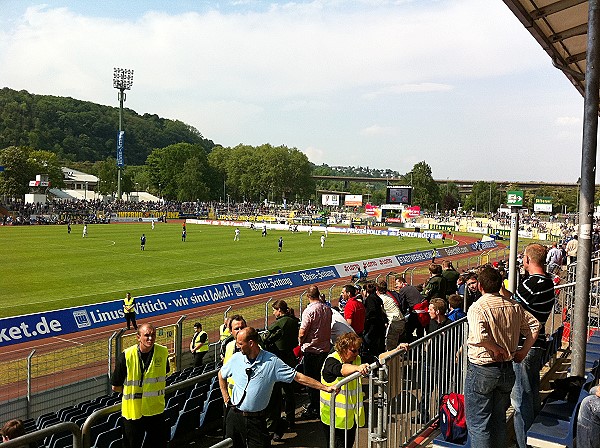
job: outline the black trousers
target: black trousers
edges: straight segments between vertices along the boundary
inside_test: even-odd
[[[197,352],[193,353],[194,358],[194,362],[193,366],[196,367],[198,367],[202,365],[203,363],[203,359],[207,351],[203,352]]]
[[[124,313],[126,319],[127,327],[129,330],[131,327],[132,324],[133,326],[133,328],[137,330],[136,315],[135,311],[131,313]]]
[[[303,357],[304,369],[304,373],[308,376],[320,382],[321,378],[321,369],[328,355],[327,353],[315,353],[305,352]],[[320,408],[320,391],[316,389],[310,388],[308,390],[310,401],[309,409],[318,413]]]
[[[356,430],[356,425],[351,426],[353,427],[347,430],[335,428],[335,448],[352,448],[355,440]],[[325,435],[326,445],[324,446],[329,446],[330,426],[325,424],[321,422],[322,426]]]
[[[271,440],[266,423],[266,416],[245,416],[241,413],[229,408],[225,422],[225,437],[233,440],[233,448],[267,448],[271,446]]]
[[[144,437],[146,438],[146,442],[144,446],[148,448],[167,448],[168,436],[163,414],[159,414],[154,416],[145,416],[137,420],[123,420],[123,448],[142,448]]]

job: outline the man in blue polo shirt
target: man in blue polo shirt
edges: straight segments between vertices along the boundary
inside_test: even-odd
[[[225,438],[232,438],[234,448],[258,448],[269,447],[271,443],[266,424],[266,410],[275,382],[283,382],[290,383],[294,381],[306,386],[331,393],[335,391],[335,387],[327,386],[291,368],[273,354],[260,348],[258,331],[251,327],[247,327],[239,331],[236,337],[236,343],[240,350],[221,368],[218,375],[220,388],[227,410],[225,418]],[[230,397],[227,381],[229,377],[233,378],[234,384],[232,392]]]

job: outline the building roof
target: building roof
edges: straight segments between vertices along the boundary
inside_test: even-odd
[[[503,0],[505,3],[551,58],[553,65],[563,72],[583,97],[585,93],[585,84],[588,16],[588,0]]]
[[[65,182],[79,182],[98,183],[98,177],[75,170],[71,168],[62,167],[63,174]]]

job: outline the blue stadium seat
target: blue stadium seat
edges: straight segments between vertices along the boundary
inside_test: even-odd
[[[58,418],[57,414],[54,412],[50,412],[40,415],[37,419],[36,424],[38,428],[43,428],[47,426],[45,421],[53,421],[56,423],[60,421]]]
[[[180,413],[175,423],[171,428],[171,432],[170,441],[178,437],[181,437],[199,427],[201,408],[197,407],[189,410],[180,412]]]
[[[207,401],[211,401],[215,399],[220,398],[222,399],[222,395],[220,390],[218,387],[210,390],[209,391],[207,394],[207,398],[206,399]]]
[[[187,397],[187,395],[181,394],[180,395],[176,395],[169,398],[168,402],[167,402],[165,407],[167,408],[175,406],[182,406],[185,401],[186,401]]]
[[[183,402],[178,404],[174,404],[173,406],[165,408],[165,411],[163,412],[163,416],[166,423],[165,424],[169,427],[173,426],[179,415],[183,406]]]
[[[96,448],[108,448],[113,441],[118,439],[122,437],[122,430],[118,426],[114,428],[110,429],[99,434],[96,439],[93,446]]]
[[[115,427],[119,426],[119,422],[123,419],[122,415],[120,411],[112,413],[108,416],[107,420],[109,423],[113,423],[111,427]]]
[[[204,365],[203,373],[211,372],[211,371],[215,370],[215,363],[213,362],[211,362]]]
[[[202,428],[208,424],[214,421],[221,419],[223,416],[223,403],[222,399],[216,399],[211,401],[207,401],[204,406],[204,408],[200,416],[199,427]]]
[[[44,445],[50,448],[54,448],[54,445],[57,443],[58,439],[65,438],[63,437],[68,436],[72,437],[72,434],[68,431],[61,431],[63,432],[56,433],[49,436],[44,439]]]
[[[31,432],[37,429],[36,421],[33,419],[26,419],[22,421],[26,432],[27,433]]]
[[[100,433],[107,431],[114,428],[115,427],[114,422],[111,422],[107,420],[103,421],[103,422],[93,425],[90,431],[90,442],[94,445],[97,438]]]
[[[122,444],[122,437],[118,439],[117,439],[110,443],[109,447],[107,448],[121,448]]]
[[[201,407],[202,408],[204,406],[205,396],[201,394],[193,397],[189,398],[185,401],[183,406],[182,411],[186,411],[197,407]]]
[[[50,448],[65,448],[72,447],[73,437],[73,435],[69,433],[69,434],[56,439],[50,446]]]
[[[196,387],[190,391],[189,398],[192,398],[199,395],[204,395],[205,397],[208,391],[208,385],[203,385],[199,387]]]

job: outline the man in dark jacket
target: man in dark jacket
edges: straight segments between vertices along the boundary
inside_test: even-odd
[[[457,287],[457,282],[460,275],[458,271],[454,268],[450,260],[444,260],[442,263],[443,270],[442,275],[446,280],[446,297],[456,293]]]
[[[437,297],[440,298],[446,298],[446,293],[447,281],[442,275],[442,266],[438,264],[432,263],[429,266],[430,277],[424,285],[422,294],[426,299],[430,300]]]

